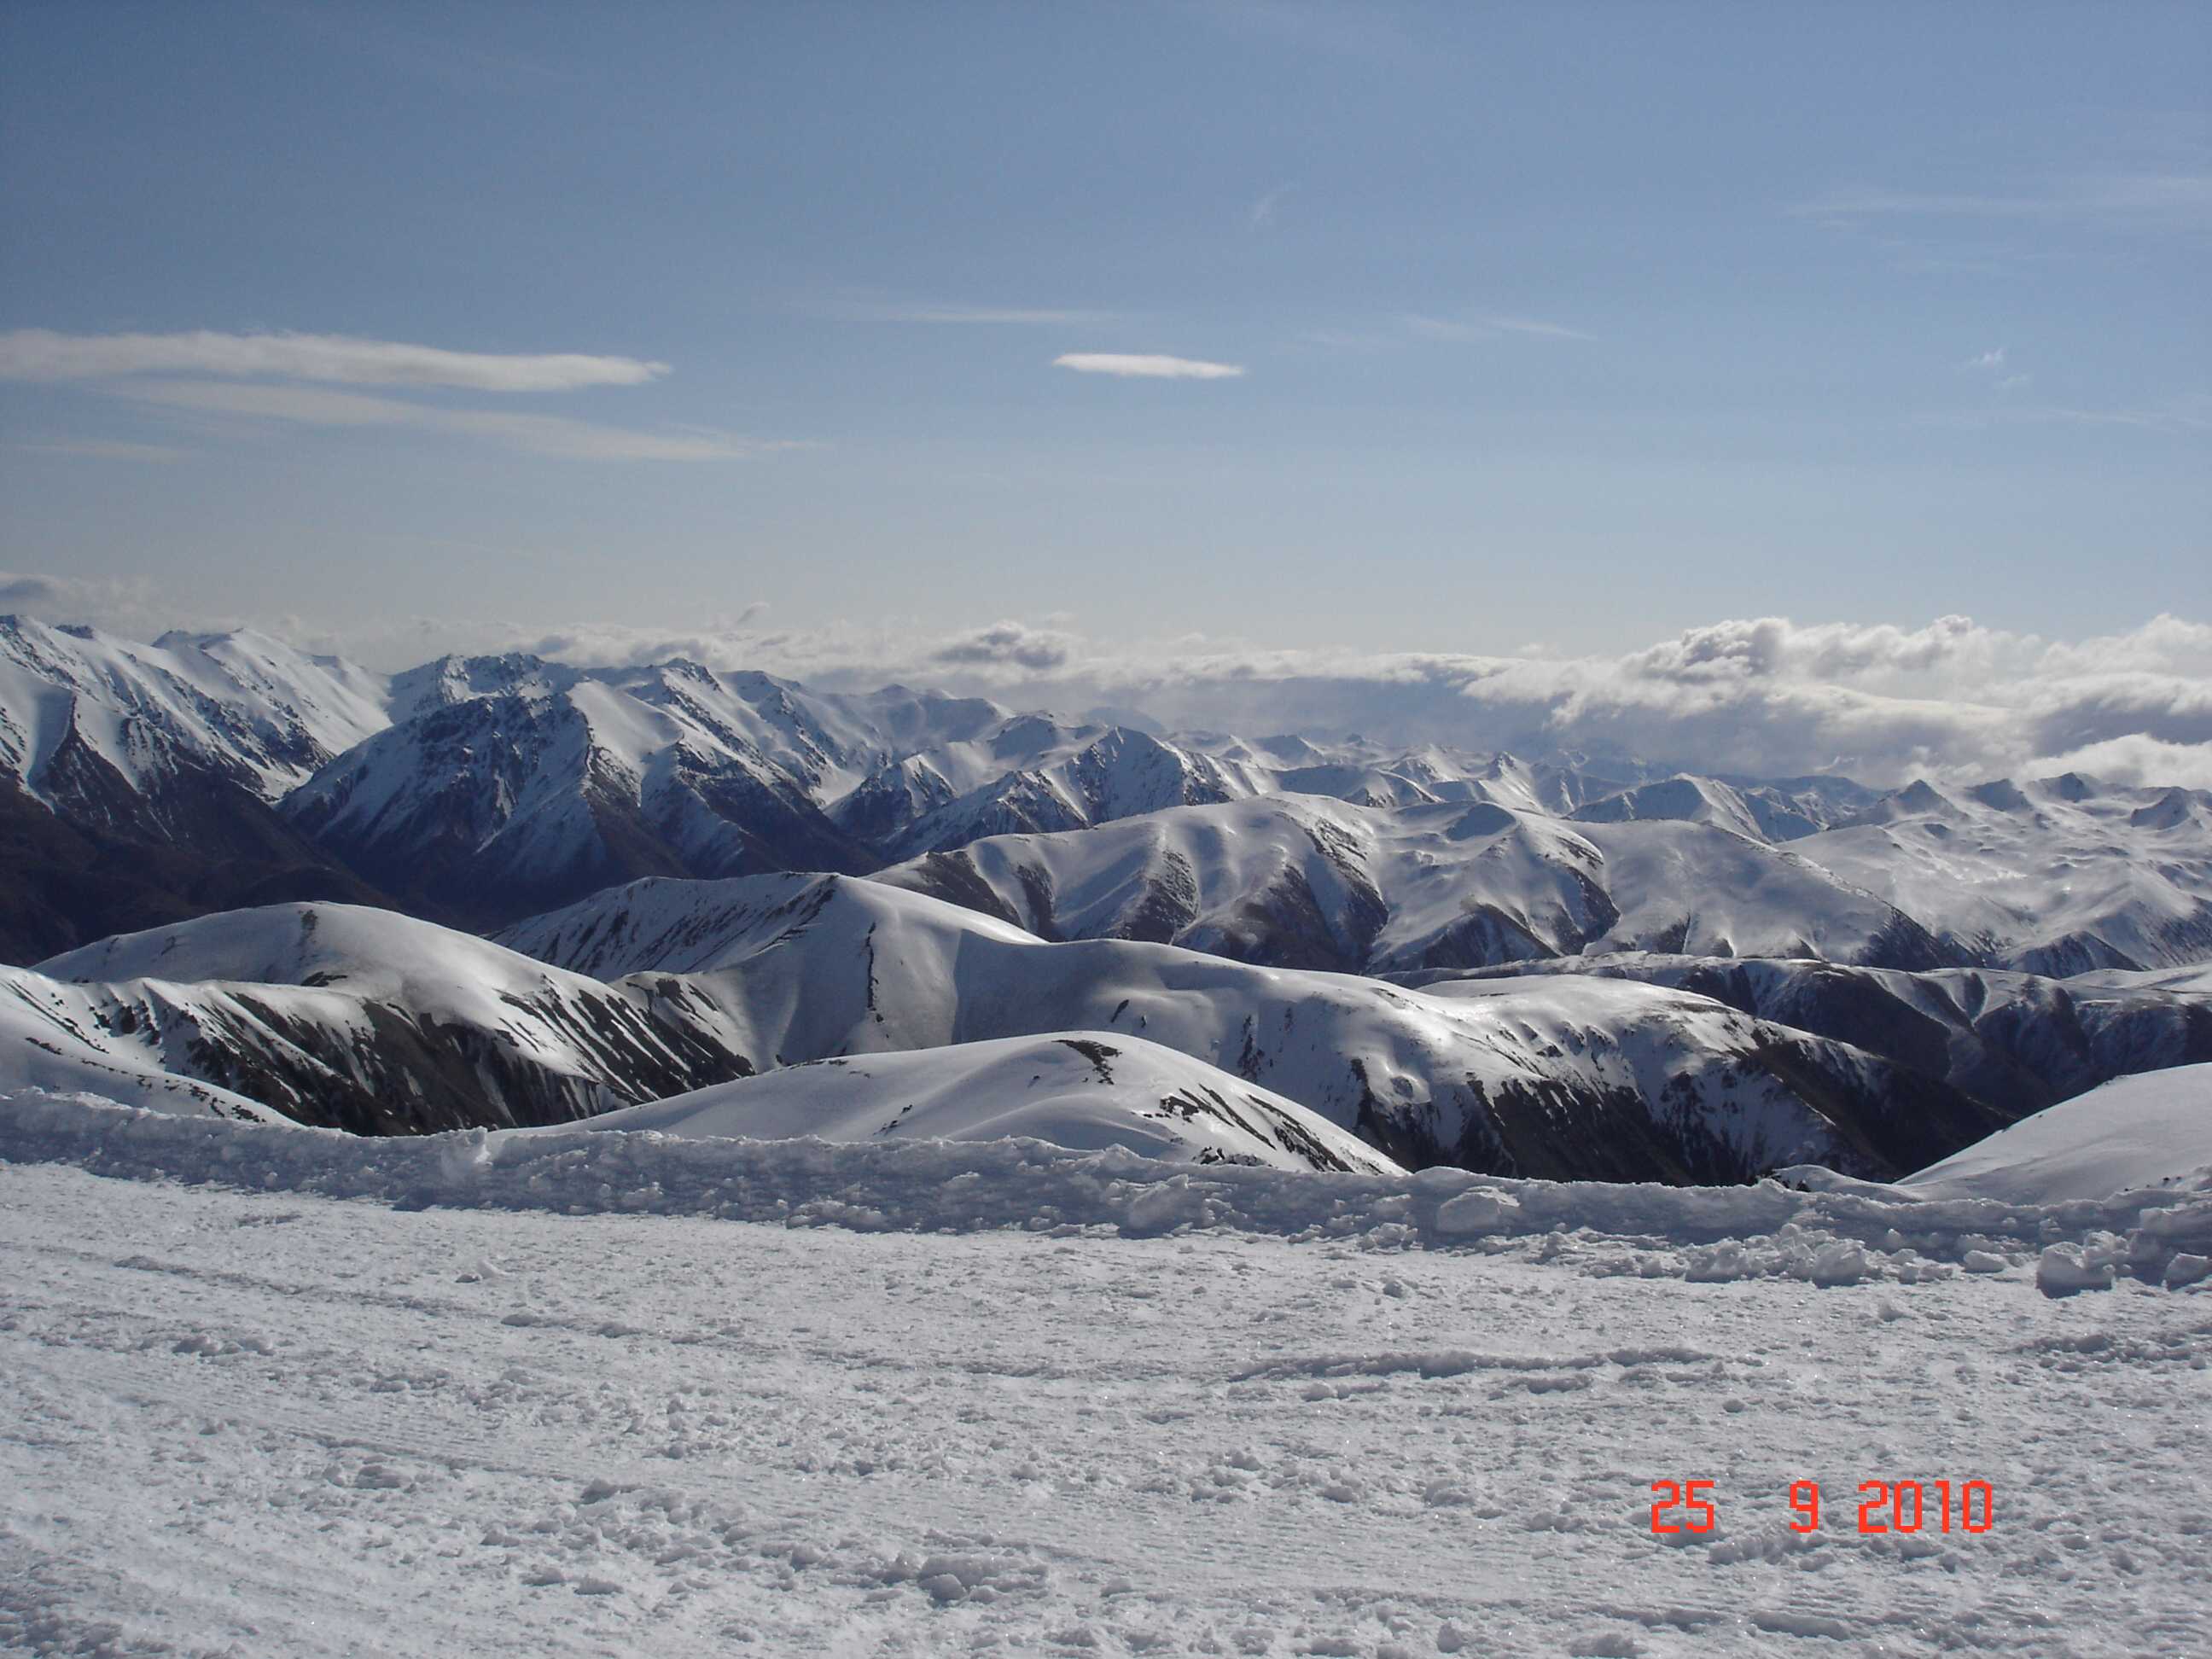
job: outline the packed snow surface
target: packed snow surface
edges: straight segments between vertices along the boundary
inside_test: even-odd
[[[1907,1178],[1904,1185],[1945,1194],[1971,1194],[2022,1203],[2100,1198],[2129,1188],[2172,1185],[2212,1191],[2212,1064],[2198,1064],[2124,1077],[2043,1110]]]
[[[2028,1206],[1831,1182],[1694,1191],[1181,1166],[1017,1143],[827,1146],[585,1133],[368,1141],[24,1097],[0,1106],[0,1648],[35,1653],[1101,1655],[2185,1655],[2212,1650],[2212,1577],[2202,1497],[2212,1468],[2212,1288],[2160,1284],[2209,1248],[2203,1200]],[[1929,1507],[1918,1532],[1858,1532],[1859,1482],[1920,1480]],[[1712,1530],[1654,1534],[1652,1481],[1711,1480]],[[1936,1481],[1990,1483],[1992,1525],[1975,1534],[1936,1523]],[[1821,1488],[1820,1530],[1791,1531],[1790,1482]],[[2045,1239],[2076,1252],[2081,1294],[2041,1267]]]
[[[1155,1042],[1073,1032],[893,1054],[823,1060],[617,1111],[590,1121],[592,1128],[710,1138],[988,1140],[1024,1136],[1079,1152],[1116,1146],[1153,1158],[1229,1161],[1290,1169],[1403,1173],[1395,1163],[1314,1112]]]

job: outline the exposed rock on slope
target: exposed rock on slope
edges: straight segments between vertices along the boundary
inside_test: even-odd
[[[610,987],[425,922],[357,907],[288,905],[230,913],[105,941],[25,970],[0,972],[0,984],[18,1009],[58,1011],[66,1030],[24,1024],[0,1059],[0,1078],[37,1062],[33,1035],[88,1065],[155,1071],[214,1084],[304,1122],[378,1134],[565,1121],[745,1074],[744,1060],[658,1010],[645,990]]]
[[[1668,986],[1708,996],[1762,1019],[1850,1043],[2015,1112],[2037,1110],[2120,1076],[2212,1060],[2212,988],[2166,989],[2116,975],[2117,983],[2055,980],[1998,970],[1950,969],[1916,974],[1808,961],[1720,962],[1677,957],[1632,956],[1556,959],[1483,970],[1485,981],[1502,975],[1577,973]],[[1397,982],[1436,990],[1448,974],[1396,975]]]

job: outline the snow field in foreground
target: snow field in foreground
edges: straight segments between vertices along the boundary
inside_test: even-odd
[[[172,1134],[106,1113],[103,1177],[55,1163],[0,1162],[0,1649],[48,1653],[1349,1655],[2191,1654],[2211,1650],[2212,1289],[2045,1297],[2017,1271],[1845,1285],[1622,1276],[1621,1260],[1696,1248],[1720,1206],[1865,1205],[1852,1193],[1583,1194],[1585,1204],[1681,1225],[1678,1237],[1516,1231],[1462,1250],[1402,1249],[1427,1224],[1382,1222],[1306,1244],[1221,1231],[1142,1238],[768,1226],[699,1217],[401,1206],[469,1175],[471,1137],[385,1148],[288,1132]],[[1996,1494],[1990,1531],[1859,1535],[1853,1524],[1860,1480],[1988,1480]],[[988,1200],[1008,1166],[977,1160],[969,1199],[939,1188],[955,1166],[846,1176],[915,1219]],[[1652,1480],[1713,1480],[1717,1529],[1657,1538],[1649,1530]],[[300,1191],[308,1141],[361,1152],[362,1202]],[[750,1177],[804,1193],[805,1159],[826,1173],[855,1151],[799,1145]],[[1790,1532],[1790,1482],[1821,1483],[1824,1529]],[[1336,1180],[1347,1215],[1375,1216],[1391,1183]],[[532,1162],[552,1189],[586,1200],[586,1167]],[[640,1139],[630,1169],[666,1152]]]

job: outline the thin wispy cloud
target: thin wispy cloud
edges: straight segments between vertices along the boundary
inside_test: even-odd
[[[183,459],[188,452],[172,446],[130,441],[90,439],[57,439],[41,441],[25,441],[9,444],[8,447],[21,452],[85,459],[119,459],[166,463]]]
[[[276,378],[342,384],[453,387],[496,392],[550,392],[601,386],[635,386],[657,380],[671,372],[668,364],[626,357],[572,354],[490,354],[343,336],[284,332],[237,334],[204,331],[164,334],[69,335],[42,329],[21,329],[0,335],[0,379],[40,381],[100,380],[140,374],[198,374],[241,379]]]
[[[1213,380],[1242,377],[1246,372],[1243,366],[1163,355],[1085,353],[1065,354],[1053,360],[1054,365],[1080,373],[1131,378]]]
[[[1273,223],[1280,203],[1297,188],[1293,181],[1278,185],[1261,195],[1247,210],[1245,219],[1248,228],[1256,231]]]
[[[1525,318],[1491,314],[1455,319],[1442,319],[1419,314],[1408,314],[1403,320],[1407,330],[1419,337],[1443,342],[1468,343],[1509,336],[1577,341],[1595,341],[1595,335],[1559,324]]]
[[[1982,353],[1969,361],[1966,367],[1977,369],[1993,370],[2002,368],[2006,361],[2005,348],[2000,347]]]
[[[554,416],[444,408],[361,393],[307,386],[183,380],[132,380],[115,384],[115,393],[137,402],[179,412],[328,428],[415,428],[474,437],[528,453],[574,459],[699,461],[742,459],[796,445],[689,428],[656,433],[610,426]]]
[[[670,372],[668,364],[633,358],[575,354],[494,354],[334,335],[197,331],[167,334],[70,335],[30,328],[0,335],[0,380],[70,384],[171,414],[325,428],[416,428],[477,439],[526,453],[572,459],[701,461],[739,459],[797,446],[703,428],[637,429],[554,415],[454,407],[339,388],[364,386],[539,395],[652,383]],[[179,453],[149,445],[76,442],[62,453],[111,459],[173,459]]]
[[[1371,350],[1398,346],[1403,343],[1397,337],[1373,331],[1324,328],[1302,330],[1294,337],[1300,343],[1335,350]]]

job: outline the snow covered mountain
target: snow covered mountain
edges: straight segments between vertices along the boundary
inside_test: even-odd
[[[1610,823],[1655,819],[1713,824],[1753,841],[1786,840],[1820,827],[1811,819],[1713,780],[1684,775],[1628,790],[1587,804],[1568,816],[1582,822]]]
[[[395,903],[436,921],[495,927],[643,875],[714,878],[781,871],[863,872],[985,910],[1047,937],[1159,940],[1274,965],[1369,973],[1465,968],[1594,951],[1805,957],[1912,970],[1972,965],[2063,976],[2087,969],[2150,969],[2212,959],[2212,793],[2110,787],[2082,775],[1944,789],[1923,782],[1882,797],[1844,779],[1660,776],[1633,763],[1396,748],[1361,738],[1156,732],[1133,714],[1102,725],[896,686],[853,696],[684,661],[592,670],[526,656],[450,657],[386,678],[252,634],[167,637],[151,647],[17,619],[0,623],[0,956],[25,961],[86,939],[223,908],[294,899]]]
[[[1796,855],[1709,823],[1671,819],[1575,823],[1485,803],[1374,809],[1315,798],[1277,797],[1153,814],[1079,833],[991,838],[881,872],[877,878],[997,914],[1047,938],[1127,938],[1169,941],[1245,960],[1352,972],[1472,966],[1601,948],[1667,950],[1729,956],[1814,956],[1914,967],[1956,960],[1894,907]]]
[[[339,658],[310,656],[264,635],[246,631],[213,635],[166,635],[151,646],[134,644],[90,629],[54,626],[20,616],[0,617],[0,767],[26,794],[55,809],[121,828],[137,823],[170,828],[179,782],[210,774],[243,785],[264,799],[273,799],[386,723],[380,680]]]
[[[117,938],[5,976],[14,1018],[0,1030],[0,1085],[93,1090],[102,1075],[193,1080],[301,1121],[376,1132],[567,1121],[816,1060],[938,1051],[1017,1038],[1151,1043],[1298,1105],[1400,1163],[1568,1178],[1731,1180],[1806,1161],[1875,1177],[1918,1167],[1981,1138],[2028,1107],[2106,1075],[2191,1057],[2212,1035],[2205,1001],[2162,989],[2071,990],[2017,975],[1882,973],[1811,963],[1591,958],[1577,972],[1447,979],[1415,991],[1367,977],[1273,969],[1139,940],[1045,942],[1001,920],[883,883],[830,876],[769,875],[718,882],[642,879],[515,927],[492,943],[391,913],[339,905],[265,907]],[[987,1115],[1019,1104],[995,1092],[969,1103]]]
[[[2212,953],[2212,793],[2172,789],[2112,789],[2085,783],[1995,784],[1952,798],[1922,784],[1883,799],[1863,814],[1774,843],[1777,808],[1713,780],[1676,778],[1597,800],[1565,817],[1486,804],[1375,807],[1279,795],[1135,818],[1079,833],[990,837],[879,872],[879,878],[986,908],[1048,937],[1146,937],[1285,965],[1383,972],[1626,950],[1722,957],[1806,957],[1908,970],[1978,964],[2062,976],[2097,966],[2130,969],[2201,961]]]
[[[1127,727],[1110,727],[1073,751],[1045,764],[1024,766],[931,809],[894,834],[891,849],[908,855],[959,847],[987,836],[1075,829],[1138,816],[1174,806],[1225,801],[1258,793],[1274,781],[1264,771],[1226,763]]]
[[[1765,1023],[1696,994],[1577,977],[1408,992],[1369,978],[1265,968],[1161,945],[1113,939],[1048,945],[1000,920],[870,880],[763,877],[719,883],[643,880],[504,931],[502,944],[634,992],[648,987],[666,1017],[684,1018],[763,1070],[820,1058],[916,1050],[1007,1037],[1083,1030],[1109,1042],[1136,1036],[1284,1095],[1411,1167],[1439,1163],[1522,1174],[1626,1179],[1744,1178],[1802,1155],[1856,1170],[1898,1172],[1984,1133],[2012,1115],[1864,1051]]]
[[[0,960],[25,961],[107,932],[231,905],[289,897],[374,899],[374,890],[286,825],[270,802],[382,723],[378,678],[337,659],[310,656],[263,635],[167,635],[154,645],[132,644],[93,630],[0,617]]]
[[[33,1091],[42,1094],[88,1096],[139,1108],[186,1115],[230,1117],[249,1121],[287,1122],[284,1115],[254,1099],[169,1069],[150,1046],[129,1040],[137,1030],[134,1020],[118,1034],[117,1005],[96,991],[54,981],[27,970],[0,969],[0,1091]]]
[[[1829,830],[1793,843],[1793,850],[1889,900],[1977,962],[2062,976],[2098,968],[2147,969],[2202,961],[2212,956],[2212,793],[2178,788],[2119,788],[2071,773],[2019,786],[2007,780],[1948,793],[1918,781]]]
[[[1587,974],[1690,990],[1765,1020],[1852,1044],[2014,1110],[2033,1111],[2124,1075],[2212,1060],[2212,975],[2094,975],[2063,981],[2004,970],[1944,969],[1912,973],[1806,960],[1727,960],[1632,953],[1526,962],[1480,970],[1480,977]],[[1435,990],[1453,969],[1391,976],[1398,983]]]
[[[41,1078],[55,1063],[165,1074],[215,1085],[299,1121],[375,1134],[565,1121],[744,1074],[747,1062],[682,1022],[663,1017],[646,994],[559,970],[475,938],[390,912],[350,906],[291,904],[230,912],[107,940],[47,961],[36,971],[0,969],[0,1002],[15,1014],[0,1035],[0,1080],[59,1088]]]
[[[826,817],[795,778],[725,723],[706,720],[684,700],[656,701],[601,680],[578,678],[437,705],[358,745],[284,800],[282,811],[300,831],[398,896],[476,921],[498,921],[644,873],[720,874],[792,868],[863,869],[872,858]],[[667,676],[641,689],[666,693]]]
[[[1078,1032],[972,1042],[931,1050],[823,1060],[609,1114],[591,1121],[592,1129],[647,1130],[686,1138],[991,1140],[1025,1137],[1079,1152],[1118,1146],[1143,1157],[1175,1161],[1391,1175],[1405,1171],[1356,1138],[1295,1103],[1155,1042]]]

